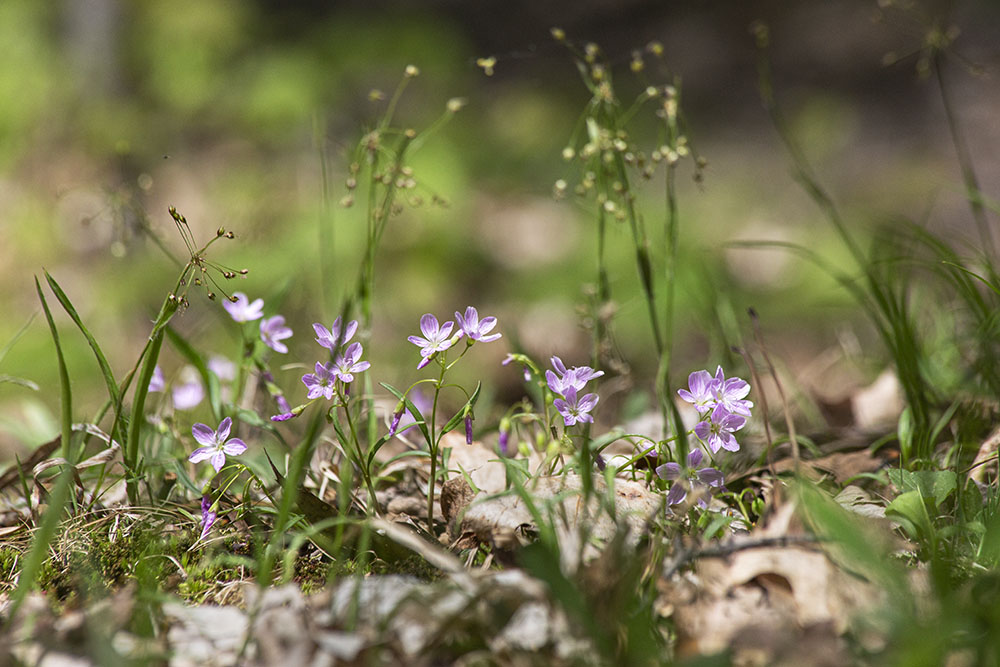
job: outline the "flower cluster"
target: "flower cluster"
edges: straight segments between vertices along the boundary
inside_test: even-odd
[[[739,450],[739,445],[733,433],[743,427],[751,414],[752,402],[745,399],[750,390],[750,385],[739,377],[726,378],[720,365],[714,377],[704,370],[691,373],[689,377],[689,390],[678,390],[679,397],[693,405],[703,419],[695,427],[695,435],[707,445],[713,454],[722,449],[734,452]]]
[[[287,346],[281,341],[292,336],[294,331],[285,325],[285,317],[278,315],[263,320],[263,300],[259,298],[250,303],[248,296],[241,292],[235,292],[230,300],[225,301],[223,305],[234,321],[242,323],[260,320],[259,330],[260,338],[264,344],[273,350],[283,354],[288,352]]]
[[[598,403],[599,397],[594,393],[580,395],[586,384],[591,380],[604,375],[603,371],[597,371],[587,366],[567,368],[559,357],[553,356],[551,360],[554,370],[547,370],[545,374],[548,387],[555,394],[560,397],[554,400],[553,405],[563,418],[566,426],[572,426],[578,423],[594,421],[590,413]]]
[[[342,383],[343,391],[347,392],[349,384],[354,381],[354,374],[368,369],[372,365],[367,361],[361,361],[363,347],[360,342],[348,343],[358,328],[358,321],[351,320],[341,332],[342,318],[338,317],[329,330],[317,322],[312,326],[317,335],[316,342],[335,355],[333,362],[315,362],[315,373],[306,374],[301,378],[308,390],[307,397],[312,400],[323,396],[328,400],[332,399],[338,388],[337,382]]]
[[[694,433],[701,443],[714,455],[721,449],[732,452],[738,451],[740,447],[734,433],[743,427],[751,415],[753,403],[745,398],[750,393],[750,384],[738,377],[726,378],[721,365],[713,376],[706,370],[691,373],[689,377],[689,388],[678,390],[678,395],[685,401],[692,404],[701,417],[694,429]],[[671,461],[655,468],[656,475],[672,483],[666,499],[669,506],[683,502],[690,491],[701,489],[696,503],[701,507],[707,507],[706,497],[719,490],[724,490],[724,476],[717,468],[702,465],[704,454],[699,447],[688,453],[686,467]]]
[[[655,468],[655,472],[659,477],[674,482],[667,495],[666,501],[668,505],[678,504],[684,501],[688,494],[688,490],[706,486],[709,493],[713,490],[725,490],[723,485],[724,479],[723,474],[718,469],[701,465],[704,456],[700,449],[695,449],[688,453],[686,468],[682,468],[679,463],[669,462]],[[697,504],[703,508],[707,508],[706,494],[702,493],[698,495]],[[686,483],[676,483],[683,476]]]
[[[421,360],[416,368],[423,369],[440,352],[446,351],[465,336],[469,347],[476,342],[492,342],[502,337],[501,333],[490,333],[497,325],[497,317],[489,316],[480,320],[476,307],[468,306],[464,314],[455,311],[455,320],[441,324],[433,314],[428,313],[421,316],[420,325],[422,336],[410,335],[407,340],[420,348]],[[457,324],[458,332],[452,334]]]

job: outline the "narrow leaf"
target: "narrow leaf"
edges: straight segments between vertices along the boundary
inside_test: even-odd
[[[83,334],[94,353],[105,381],[109,395],[115,405],[116,415],[120,412],[121,400],[117,384],[110,366],[104,354],[96,340],[84,324],[68,297],[51,275],[45,270],[45,276],[50,288],[70,317]]]
[[[36,291],[40,299],[49,328],[55,345],[57,356],[60,380],[61,429],[63,458],[70,462],[74,462],[71,452],[72,418],[72,395],[69,376],[58,334],[52,315],[37,277],[35,279]]]
[[[481,388],[481,383],[477,383],[476,389],[466,402],[446,424],[442,429],[441,433],[442,435],[449,432],[458,426],[463,420],[465,416],[466,410],[470,410],[478,400]]]

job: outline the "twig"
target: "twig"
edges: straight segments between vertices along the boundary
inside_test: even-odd
[[[784,547],[808,544],[815,544],[821,542],[823,538],[813,535],[786,535],[788,536],[752,538],[738,542],[732,541],[704,548],[692,547],[680,547],[680,552],[664,567],[663,578],[669,578],[678,572],[686,563],[702,558],[723,558],[741,551],[758,548],[775,547]]]
[[[794,422],[791,416],[785,392],[765,346],[759,323],[759,316],[751,307],[748,311],[754,330],[754,337],[760,349],[769,371],[773,378],[780,397],[788,431],[796,475],[798,472],[800,459],[799,446],[797,440]]]

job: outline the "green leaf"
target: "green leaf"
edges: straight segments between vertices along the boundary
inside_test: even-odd
[[[116,422],[121,410],[121,397],[119,393],[118,386],[110,366],[104,354],[96,340],[86,327],[68,297],[51,275],[46,270],[44,273],[49,286],[64,309],[83,334],[94,353],[105,381],[109,395],[115,406]]]
[[[11,597],[11,604],[9,610],[9,618],[13,618],[28,592],[33,588],[39,571],[48,554],[49,546],[54,537],[63,513],[64,508],[69,499],[74,470],[72,465],[63,465],[60,473],[49,497],[49,509],[43,515],[34,536],[30,550],[22,561],[17,587]],[[72,432],[72,398],[68,374],[56,327],[39,282],[36,276],[35,281],[36,288],[56,349],[60,378],[62,416],[61,437],[63,456],[67,461],[72,462],[70,437]]]
[[[379,438],[369,449],[367,455],[366,464],[370,470],[377,452],[394,436],[387,434]]]
[[[36,291],[41,302],[43,309],[56,349],[60,381],[61,428],[62,448],[62,455],[65,460],[71,463],[75,463],[71,450],[72,421],[72,394],[69,375],[56,326],[39,282],[35,277]]]
[[[471,411],[475,404],[478,400],[481,388],[481,382],[477,384],[473,393],[467,401],[445,425],[441,431],[441,435],[449,432],[458,426],[463,420],[467,410]]]
[[[957,473],[951,470],[945,470],[941,471],[920,471],[932,479],[933,495],[936,506],[940,506],[958,487],[958,478]]]
[[[236,416],[238,420],[250,426],[261,428],[266,428],[270,427],[270,422],[263,419],[254,411],[241,408],[236,409]]]
[[[150,381],[156,366],[164,335],[164,328],[155,329],[150,340],[150,344],[146,351],[145,358],[135,390],[126,444],[123,454],[123,462],[126,468],[126,488],[129,501],[132,505],[138,503],[138,488],[137,483],[140,473],[139,446],[142,424],[145,420],[144,407]]]
[[[914,431],[913,414],[911,409],[908,405],[901,413],[898,421],[897,430],[902,457],[904,461],[909,461],[913,452]]]
[[[952,470],[932,471],[910,471],[899,469],[893,469],[888,471],[889,480],[903,492],[916,491],[925,499],[934,499],[935,506],[941,505],[958,487],[958,475]]]
[[[717,513],[704,531],[703,536],[704,539],[712,539],[722,536],[720,532],[721,530],[733,522],[734,517],[718,514]],[[703,516],[710,515],[706,511]]]
[[[933,527],[922,494],[917,490],[904,492],[893,500],[886,508],[886,515],[899,521],[913,539],[918,540],[928,539],[934,535]]]

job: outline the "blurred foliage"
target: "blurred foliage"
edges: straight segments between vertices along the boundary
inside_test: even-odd
[[[44,266],[64,286],[120,375],[135,358],[177,267],[152,239],[154,234],[177,259],[185,260],[165,209],[172,204],[185,214],[201,241],[223,226],[237,233],[237,241],[213,249],[213,260],[251,272],[235,289],[265,298],[267,315],[283,312],[296,332],[287,362],[309,364],[315,352],[309,324],[332,321],[341,296],[353,289],[363,235],[361,207],[341,208],[349,150],[378,114],[410,63],[422,71],[399,103],[396,125],[428,128],[451,98],[464,97],[469,104],[411,158],[422,204],[410,206],[393,222],[379,261],[371,359],[380,379],[398,384],[414,375],[414,352],[404,341],[424,311],[444,316],[471,303],[500,317],[506,341],[544,359],[553,353],[586,359],[588,334],[579,327],[584,285],[594,281],[596,253],[592,214],[572,201],[552,203],[552,183],[570,172],[560,157],[588,95],[557,46],[511,43],[490,78],[476,64],[477,44],[461,21],[397,6],[378,12],[352,7],[276,12],[262,3],[186,0],[94,1],[92,15],[73,10],[70,3],[0,2],[0,297],[6,312],[0,323],[1,345],[37,310],[30,278]],[[726,353],[747,327],[744,312],[752,304],[798,358],[835,342],[838,328],[854,326],[849,297],[822,270],[786,256],[723,248],[731,239],[779,238],[814,244],[835,265],[845,258],[816,212],[788,177],[781,153],[759,134],[763,117],[730,116],[704,103],[706,90],[722,91],[726,81],[700,81],[690,125],[710,166],[702,187],[681,170],[678,358],[683,371]],[[830,168],[850,175],[835,182],[881,206],[941,173],[936,162],[900,165],[878,193],[852,172],[848,154],[866,120],[854,97],[832,88],[819,97],[803,93],[791,120],[806,149]],[[38,415],[56,411],[58,385],[52,345],[38,319],[0,366],[0,372],[32,380],[42,388],[37,394],[20,385],[0,384],[0,421],[15,439],[32,443],[56,422]],[[613,228],[608,256],[618,305],[616,340],[642,388],[653,374],[645,360],[650,348],[627,229]],[[204,350],[234,356],[239,338],[220,307],[196,295],[176,326]],[[78,415],[92,414],[100,402],[100,385],[85,343],[60,317],[70,374],[78,384]],[[517,374],[489,364],[481,372],[497,379],[504,401],[521,395]],[[664,214],[662,182],[640,187],[641,207],[651,219]],[[641,77],[629,78],[627,53],[611,54],[625,88],[643,89]],[[318,247],[332,242],[331,284],[323,285]],[[302,371],[294,366],[279,381],[292,386]],[[708,25],[694,30],[719,38]],[[697,72],[698,51],[687,64]]]

